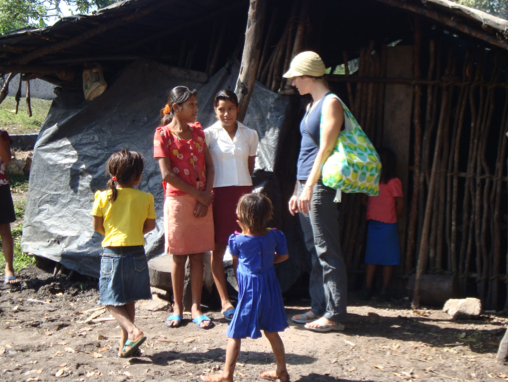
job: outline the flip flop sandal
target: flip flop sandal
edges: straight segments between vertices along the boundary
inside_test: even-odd
[[[20,283],[19,280],[17,282],[13,283],[10,281],[17,280],[17,277],[15,276],[5,276],[4,280],[4,284],[7,285],[15,285]]]
[[[289,374],[286,373],[287,379],[282,379],[278,377],[276,371],[272,370],[268,371],[262,371],[259,373],[259,377],[262,379],[271,381],[280,382],[288,382],[290,381]]]
[[[141,337],[139,340],[135,341],[128,340],[126,341],[122,350],[122,356],[123,358],[127,358],[133,355],[133,354],[139,347],[139,346],[143,344],[147,338],[148,337]],[[130,346],[131,347],[127,350],[126,351],[126,346]]]
[[[232,309],[227,310],[223,312],[223,314],[224,318],[228,321],[231,321],[236,311],[236,308],[232,308]]]
[[[192,319],[192,322],[196,323],[199,328],[207,330],[213,327],[214,325],[211,319],[205,315],[202,315]],[[203,327],[200,325],[202,321],[210,321],[210,323],[207,327]]]
[[[342,331],[346,328],[345,327],[342,323],[338,322],[337,322],[333,325],[321,325],[317,327],[308,327],[306,324],[304,327],[305,329],[317,332],[323,332],[338,331]]]
[[[180,326],[182,320],[182,316],[180,315],[171,315],[166,319],[165,324],[165,326],[171,328],[175,328]],[[177,321],[178,323],[178,325],[174,326],[168,325],[168,321]]]
[[[291,320],[296,323],[303,324],[315,321],[316,320],[320,317],[316,316],[313,316],[312,319],[309,315],[309,312],[299,315],[300,317],[300,319],[296,319],[294,315],[291,319]]]

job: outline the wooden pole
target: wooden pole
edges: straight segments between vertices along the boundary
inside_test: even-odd
[[[413,184],[413,191],[411,199],[409,220],[408,227],[408,235],[406,253],[405,273],[409,274],[413,266],[413,262],[415,243],[416,226],[418,213],[418,199],[419,195],[421,158],[422,130],[421,123],[421,114],[422,92],[421,85],[415,85],[414,94],[413,120],[414,132],[414,161]],[[419,17],[415,17],[415,22],[414,27],[415,31],[414,40],[414,79],[421,79],[421,68],[420,64],[421,56],[421,49],[422,35]]]
[[[440,118],[439,122],[433,162],[426,208],[421,240],[420,244],[415,284],[412,305],[412,309],[418,309],[420,306],[420,293],[421,279],[426,263],[426,256],[429,244],[428,242],[431,219],[431,213],[434,201],[435,189],[438,176],[439,155],[443,142],[443,138],[444,125],[450,99],[448,95],[449,89],[445,88],[443,92],[443,97]]]
[[[238,121],[242,122],[244,120],[246,113],[254,87],[260,56],[263,28],[267,0],[250,0],[244,47],[240,69],[235,91],[238,97],[239,103]]]
[[[269,26],[264,44],[263,49],[259,63],[258,69],[256,77],[259,80],[267,58],[268,52],[274,31],[275,26],[278,13],[278,8],[274,8],[272,12],[271,18]]]
[[[0,91],[0,102],[1,104],[6,97],[8,92],[9,83],[15,75],[15,73],[10,73],[6,80],[5,81],[1,90]]]
[[[22,85],[21,76],[20,74],[19,79],[18,88],[15,97],[16,104],[15,109],[15,114],[18,114],[19,104],[21,96],[21,87]]]
[[[298,26],[295,37],[295,42],[292,53],[292,58],[303,51],[304,41],[306,33],[305,34],[307,24],[308,16],[309,0],[302,0],[302,1],[298,23]]]
[[[29,117],[32,117],[31,101],[30,90],[30,82],[28,79],[26,82],[26,96],[27,112]],[[21,79],[20,77],[20,81],[21,83]]]
[[[215,46],[215,50],[208,70],[208,75],[213,75],[215,71],[224,39],[227,25],[228,25],[225,18],[223,18],[221,24],[219,35],[217,42]]]

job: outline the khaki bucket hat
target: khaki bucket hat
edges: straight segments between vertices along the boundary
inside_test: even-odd
[[[290,65],[289,70],[282,76],[285,78],[291,78],[301,76],[305,76],[320,77],[324,75],[326,68],[323,61],[320,56],[316,53],[311,51],[308,51],[297,54],[293,59]]]

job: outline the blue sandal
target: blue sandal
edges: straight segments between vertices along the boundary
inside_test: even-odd
[[[4,284],[7,285],[14,285],[19,284],[19,279],[18,281],[13,283],[13,282],[10,281],[17,280],[17,277],[15,276],[5,276],[4,280]]]
[[[236,309],[237,308],[234,308],[227,310],[223,312],[223,314],[224,318],[228,321],[231,321],[235,313]]]
[[[171,315],[167,318],[165,322],[165,326],[171,328],[175,328],[181,325],[182,317],[183,316],[179,315],[174,314],[176,315]],[[168,321],[177,321],[179,325],[173,326],[168,325]]]
[[[202,315],[192,319],[192,322],[196,323],[199,328],[207,330],[213,327],[214,325],[211,319],[205,315]],[[210,323],[207,327],[203,327],[200,325],[202,321],[210,321]]]
[[[147,338],[148,337],[141,337],[138,341],[134,342],[135,341],[128,340],[126,341],[122,350],[122,354],[121,357],[126,358],[130,357],[130,356],[134,354],[139,347],[139,346],[143,344]],[[126,346],[130,346],[130,349],[126,350]]]

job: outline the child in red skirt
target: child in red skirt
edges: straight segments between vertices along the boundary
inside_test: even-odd
[[[215,171],[215,176],[213,185],[214,195],[213,211],[215,235],[215,249],[212,253],[212,272],[221,300],[222,312],[226,320],[231,320],[235,312],[233,305],[230,300],[227,290],[223,264],[223,259],[230,235],[241,228],[237,225],[236,206],[241,196],[252,192],[252,182],[251,175],[254,169],[256,153],[259,139],[256,131],[252,130],[236,120],[238,111],[238,102],[236,94],[230,90],[224,89],[217,93],[214,100],[214,108],[218,121],[213,125],[205,129],[206,142],[211,155]]]

